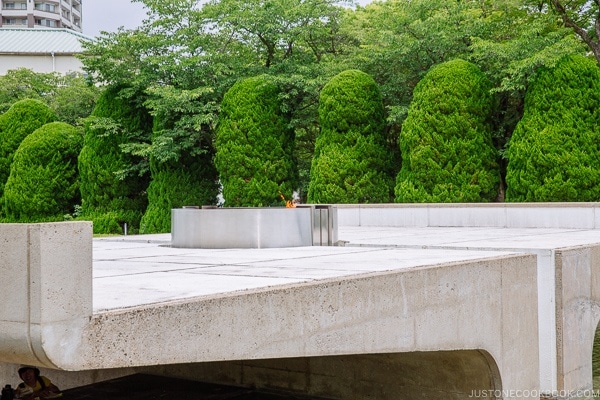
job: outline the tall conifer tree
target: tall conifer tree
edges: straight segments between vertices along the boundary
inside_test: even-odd
[[[496,151],[492,142],[490,120],[496,102],[490,93],[491,83],[475,64],[458,59],[437,65],[431,69],[415,88],[414,95],[400,137],[400,145],[402,157],[402,166],[397,178],[395,193],[397,202],[415,203],[432,202],[481,202],[492,201],[497,198],[500,181],[500,175]]]
[[[385,116],[380,92],[376,83],[370,75],[357,70],[347,70],[334,77],[325,85],[320,94],[319,105],[319,117],[321,129],[316,141],[314,157],[311,166],[311,174],[308,195],[308,201],[312,203],[368,203],[389,202],[393,188],[392,167],[392,158],[385,141]]]
[[[507,173],[507,201],[543,202],[548,201],[600,201],[600,69],[594,60],[581,56],[565,57],[555,68],[542,68],[526,95],[524,114],[517,126],[509,143]]]

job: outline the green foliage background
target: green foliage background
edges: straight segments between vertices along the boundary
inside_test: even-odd
[[[321,91],[319,106],[319,116],[321,130],[316,140],[314,157],[312,162],[308,198],[309,203],[373,203],[390,201],[393,186],[391,153],[385,143],[385,116],[380,91],[372,77],[365,73],[357,70],[347,70],[332,78]]]
[[[65,214],[71,214],[75,205],[80,203],[79,181],[77,167],[77,158],[83,144],[83,138],[81,132],[73,126],[63,122],[53,122],[44,125],[33,132],[24,139],[15,153],[4,192],[3,201],[8,220],[16,222],[62,220]]]
[[[576,201],[600,201],[600,92],[600,69],[594,61],[582,56],[572,56],[564,59],[554,68],[542,68],[527,93],[524,114],[514,133],[508,150],[507,183],[506,200],[515,202]]]
[[[215,165],[219,172],[226,206],[271,206],[284,204],[280,196],[290,200],[298,184],[296,165],[293,155],[294,137],[288,126],[288,122],[281,112],[281,105],[278,99],[279,90],[267,75],[240,80],[226,93],[221,104],[220,122],[217,128],[215,145],[216,149]]]
[[[4,186],[10,173],[10,167],[13,160],[14,154],[23,140],[34,131],[47,123],[58,120],[56,114],[46,105],[39,100],[25,99],[17,102],[12,105],[9,110],[0,116],[0,196],[2,196],[4,191]]]
[[[214,204],[217,188],[214,145],[221,142],[220,170],[228,205],[281,205],[280,193],[289,199],[295,192],[304,202],[312,189],[311,202],[389,202],[389,177],[400,167],[400,148],[413,141],[401,164],[411,164],[409,187],[396,192],[400,201],[492,201],[497,179],[497,165],[483,165],[496,157],[488,139],[469,140],[464,133],[489,131],[500,158],[500,174],[509,180],[508,200],[596,200],[596,122],[579,104],[595,104],[594,96],[586,92],[596,70],[582,65],[583,77],[569,72],[548,81],[546,94],[532,80],[551,70],[566,56],[577,54],[600,59],[600,4],[584,0],[520,1],[393,0],[375,1],[365,6],[346,7],[334,0],[274,0],[266,3],[231,0],[198,1],[140,0],[148,12],[148,19],[136,29],[105,33],[84,44],[87,53],[80,55],[86,74],[39,74],[23,68],[0,75],[0,196],[8,178],[14,152],[25,137],[45,123],[58,120],[85,127],[85,145],[79,160],[83,200],[74,215],[94,221],[95,231],[121,233],[124,221],[134,233],[144,212],[141,228],[143,232],[165,232],[170,224],[168,209],[184,204]],[[445,93],[467,109],[434,109],[428,128],[408,117],[410,107],[419,108],[425,96],[413,91],[433,67],[458,58],[476,64],[492,83],[487,89],[498,99],[488,120],[468,109],[480,101],[478,88],[470,100],[458,93]],[[338,100],[332,101],[330,112],[320,114],[321,91],[332,78],[346,70],[360,70],[372,77],[380,92],[384,108],[376,107],[368,128],[383,134],[362,134],[355,119],[362,116],[364,104],[347,107]],[[55,111],[51,118],[38,120],[39,106],[9,108],[24,99],[37,99]],[[532,111],[537,101],[524,99],[530,87],[542,99],[555,106]],[[234,83],[250,77],[244,89],[221,102]],[[461,182],[435,186],[433,196],[423,187],[437,185],[447,173]],[[353,102],[359,93],[331,93],[329,98]],[[559,112],[560,103],[571,104],[570,95],[582,99]],[[525,107],[527,111],[511,143],[511,137]],[[106,91],[93,115],[89,117],[101,91]],[[148,113],[161,121],[153,131]],[[433,135],[428,146],[418,144],[428,135]],[[460,158],[463,165],[454,164],[453,158]],[[506,175],[508,156],[512,166]],[[480,164],[476,173],[468,169]]]
[[[490,118],[496,104],[490,92],[491,84],[478,67],[471,63],[457,59],[433,67],[417,86],[401,133],[400,142],[402,157],[402,166],[398,176],[395,190],[396,202],[473,202],[492,201],[497,198],[500,179],[500,173],[497,161],[498,155],[492,144]]]
[[[137,171],[131,167],[139,164],[140,160],[122,151],[121,146],[135,139],[148,136],[152,128],[152,119],[146,110],[129,99],[124,97],[120,87],[109,87],[103,93],[97,103],[91,118],[85,124],[84,146],[79,156],[78,165],[81,181],[82,217],[94,220],[94,233],[122,233],[122,223],[127,223],[131,232],[135,232],[139,227],[139,222],[147,204],[146,190],[149,182],[149,175],[147,169],[142,168]]]
[[[25,67],[7,71],[5,75],[0,75],[0,113],[7,111],[11,105],[20,100],[29,99],[39,100],[46,104],[56,113],[58,120],[74,125],[80,125],[80,119],[90,115],[101,90],[89,80],[84,78],[82,74],[72,73],[65,75],[57,73],[37,73]]]

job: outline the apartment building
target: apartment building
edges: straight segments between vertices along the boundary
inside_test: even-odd
[[[63,28],[70,29],[77,32],[82,32],[82,0],[0,0],[1,4],[0,13],[0,27],[5,28]]]

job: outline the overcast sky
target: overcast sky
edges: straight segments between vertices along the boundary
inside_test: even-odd
[[[90,36],[98,36],[101,31],[113,32],[122,26],[128,29],[138,27],[145,18],[145,11],[141,3],[133,3],[128,0],[84,0],[82,7],[83,17],[82,15],[83,34]],[[359,4],[365,4],[371,0],[359,0]],[[119,9],[119,13],[114,12]]]
[[[111,32],[115,31],[121,26],[128,28],[134,28],[140,25],[145,16],[145,11],[140,3],[132,3],[128,0],[85,0],[82,5],[82,16],[83,34],[90,36],[98,36],[101,31],[106,31]],[[118,14],[113,10],[119,10]]]

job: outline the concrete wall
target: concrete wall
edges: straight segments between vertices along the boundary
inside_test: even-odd
[[[338,205],[338,226],[381,226],[414,227],[494,227],[517,228],[571,228],[600,229],[600,203],[487,203],[483,204],[380,204],[358,205]]]
[[[51,54],[29,55],[17,55],[13,54],[7,55],[0,54],[0,75],[5,75],[7,71],[22,68],[27,68],[39,73],[46,73],[57,72],[63,74],[71,72],[83,72],[83,63],[73,55],[55,55],[53,58]]]
[[[559,390],[587,390],[592,389],[592,362],[591,355],[596,329],[600,320],[600,246],[582,247],[557,250],[556,257],[557,350],[558,356],[558,384]]]
[[[0,360],[7,362],[31,364],[53,368],[58,367],[48,350],[61,354],[59,359],[68,356],[69,346],[78,342],[80,328],[87,324],[92,313],[92,229],[90,222],[66,223],[40,224],[0,224],[0,270],[2,274],[0,281],[0,292],[3,297],[0,307]]]
[[[590,245],[555,249],[550,246],[545,249],[542,242],[537,249],[519,249],[537,255],[538,261],[538,295],[540,339],[540,387],[543,392],[573,393],[592,389],[592,362],[591,357],[594,335],[600,319],[600,253],[598,245]],[[341,226],[448,227],[540,228],[583,229],[600,229],[600,203],[503,203],[499,204],[426,204],[338,205],[338,220]],[[484,244],[484,249],[492,249],[492,245]],[[479,248],[471,244],[471,248]]]

